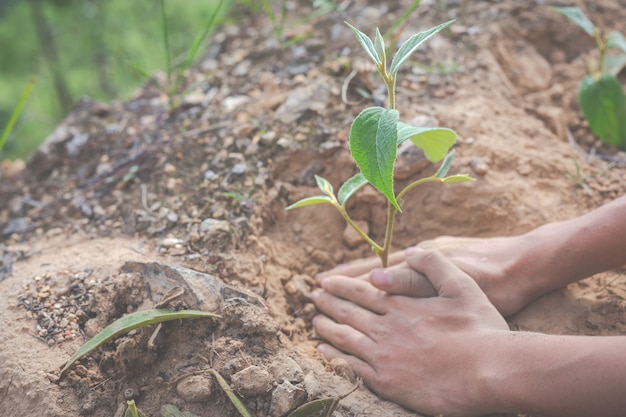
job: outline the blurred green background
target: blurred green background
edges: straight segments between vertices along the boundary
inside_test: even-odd
[[[0,132],[5,127],[24,89],[33,75],[37,76],[36,84],[17,123],[0,155],[0,159],[24,158],[38,146],[68,112],[79,98],[86,95],[98,101],[129,98],[146,80],[131,66],[136,65],[150,73],[166,68],[161,9],[161,1],[99,0],[0,0]],[[196,36],[202,31],[218,5],[220,0],[170,0],[164,2],[166,12],[172,61],[185,56]],[[217,23],[221,23],[235,0],[226,0],[221,10]],[[202,47],[198,52],[197,59],[204,55]]]

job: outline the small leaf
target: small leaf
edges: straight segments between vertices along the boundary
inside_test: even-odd
[[[457,174],[444,178],[442,182],[445,183],[455,183],[466,182],[475,181],[475,178],[473,178],[465,174]]]
[[[415,127],[399,121],[398,126],[398,145],[409,139],[418,147],[423,150],[425,155],[429,161],[436,162],[440,161],[454,144],[457,136],[453,130],[445,128],[435,128]]]
[[[286,210],[290,210],[296,208],[319,204],[334,204],[334,200],[327,196],[316,196],[312,197],[305,198],[287,207]]]
[[[126,315],[112,323],[91,339],[80,347],[78,351],[72,356],[61,370],[60,375],[60,379],[73,363],[85,355],[109,340],[121,334],[127,333],[131,330],[153,324],[174,320],[189,318],[197,318],[201,317],[208,318],[221,318],[221,316],[203,311],[189,310],[174,311],[169,309],[154,309],[152,310],[140,311]]]
[[[617,78],[609,74],[605,74],[596,80],[593,76],[586,76],[581,83],[579,90],[579,103],[586,120],[587,120],[592,131],[602,140],[607,143],[618,147],[623,150],[626,149],[626,97],[622,87]]]
[[[384,39],[380,32],[378,28],[376,28],[376,33],[374,41],[374,46],[376,51],[378,55],[381,59],[381,65],[384,67],[386,63],[386,53],[385,48]]]
[[[591,36],[594,36],[595,31],[595,27],[591,21],[585,15],[580,8],[576,7],[551,7],[552,10],[562,15],[575,24],[584,31]]]
[[[434,35],[455,21],[451,20],[441,24],[428,30],[415,34],[402,44],[398,51],[392,60],[390,71],[391,75],[395,76],[398,71],[400,66],[421,44]]]
[[[370,38],[362,32],[347,22],[345,22],[353,31],[357,39],[362,46],[368,54],[372,60],[377,66],[381,65],[382,61],[375,48]]]
[[[344,206],[348,199],[357,191],[369,182],[364,177],[361,173],[358,173],[345,182],[340,188],[338,192],[338,200],[340,205]]]
[[[317,175],[314,176],[314,177],[319,188],[323,193],[332,198],[334,198],[334,190],[330,182],[323,178]]]
[[[339,402],[338,398],[328,397],[330,398],[317,399],[304,404],[299,407],[288,415],[288,417],[331,417],[337,406]]]
[[[253,417],[250,412],[236,395],[225,379],[214,369],[210,369],[210,373],[214,376],[222,389],[226,394],[231,402],[239,412],[242,417]]]
[[[452,150],[451,152],[447,154],[438,170],[435,175],[436,178],[444,178],[447,174],[454,158],[455,150]]]
[[[604,72],[613,76],[617,77],[620,72],[626,67],[626,54],[612,55],[606,54],[604,58]]]
[[[190,412],[184,411],[179,410],[175,405],[169,404],[165,404],[161,409],[161,416],[164,417],[198,417],[198,416]]]
[[[606,46],[607,48],[611,48],[618,49],[625,53],[626,53],[626,38],[621,32],[612,31],[607,35]]]
[[[399,211],[401,210],[396,200],[393,188],[393,170],[396,157],[398,129],[398,110],[386,109],[379,107],[371,107],[362,111],[352,124],[349,140],[351,154],[364,177],[377,189],[384,194],[392,205]]]
[[[124,414],[124,417],[145,417],[144,413],[142,412],[137,408],[134,400],[128,400],[127,403],[127,408]]]

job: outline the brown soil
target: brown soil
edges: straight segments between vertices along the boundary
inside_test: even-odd
[[[294,18],[312,15],[304,2],[290,12],[287,36],[304,38],[289,46],[276,42],[266,16],[242,16],[216,34],[205,58],[185,79],[193,88],[179,109],[168,111],[165,97],[148,85],[129,102],[106,105],[83,99],[21,171],[19,163],[3,165],[0,184],[0,416],[122,416],[125,410],[124,394],[129,389],[146,416],[158,416],[166,403],[200,416],[237,416],[237,412],[210,376],[209,369],[219,370],[256,416],[280,416],[305,400],[347,393],[354,384],[353,374],[340,363],[326,364],[315,350],[316,340],[309,321],[315,309],[308,299],[315,274],[341,262],[370,255],[367,245],[344,239],[344,220],[329,206],[285,212],[287,204],[316,193],[313,174],[323,175],[336,186],[356,172],[345,143],[353,116],[373,102],[359,94],[358,89],[369,91],[374,100],[381,98],[376,78],[362,69],[349,84],[345,103],[340,95],[349,74],[365,56],[342,21],[347,20],[370,33],[376,25],[386,28],[404,9],[389,2],[342,1],[345,9],[304,21]],[[404,120],[424,121],[453,128],[459,135],[452,172],[466,172],[478,178],[475,183],[417,188],[407,197],[406,212],[398,220],[395,245],[398,249],[441,235],[480,237],[517,234],[547,222],[575,217],[625,193],[624,155],[595,141],[579,115],[575,90],[594,46],[584,33],[548,10],[541,1],[496,1],[452,2],[444,12],[435,1],[424,2],[403,33],[408,35],[453,17],[459,19],[450,32],[430,40],[413,61],[400,76],[397,102]],[[605,335],[626,333],[626,273],[612,270],[539,299],[511,320],[512,326],[549,333]],[[59,369],[86,339],[127,312],[152,308],[173,285],[187,288],[187,296],[175,306],[216,310],[223,318],[165,323],[149,347],[153,326],[114,339],[78,362],[58,383]],[[337,416],[406,416],[415,414],[382,400],[363,387],[340,402]],[[365,189],[351,202],[350,211],[380,241],[385,217],[384,199]],[[586,11],[597,26],[617,30],[626,19],[624,1],[602,0]],[[400,183],[433,170],[417,152],[400,155]],[[566,176],[574,174],[577,159],[592,195]],[[219,286],[199,288],[197,283],[215,279]],[[573,149],[566,138],[568,128],[580,148]]]

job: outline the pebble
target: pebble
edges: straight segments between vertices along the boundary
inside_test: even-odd
[[[285,381],[275,388],[272,394],[270,409],[270,417],[282,417],[293,410],[303,402],[307,393],[302,387],[295,386],[288,381]]]
[[[478,175],[484,175],[488,172],[489,168],[486,162],[479,158],[473,158],[470,162],[470,166],[473,171]]]
[[[231,381],[233,389],[245,397],[252,397],[264,395],[272,389],[272,378],[268,371],[255,365],[252,365],[232,375]]]
[[[192,403],[198,403],[207,401],[211,398],[213,391],[213,379],[203,375],[194,375],[181,379],[176,386],[176,391],[181,398],[187,402]]]

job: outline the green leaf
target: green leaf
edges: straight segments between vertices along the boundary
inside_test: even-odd
[[[455,150],[452,150],[451,152],[447,154],[438,170],[435,175],[435,177],[440,178],[444,178],[447,174],[452,163],[455,154]]]
[[[384,39],[380,32],[378,28],[376,28],[376,32],[374,42],[374,46],[376,51],[378,55],[381,59],[381,65],[385,66],[386,60],[386,53],[385,48]]]
[[[349,142],[352,156],[364,177],[377,189],[385,195],[389,201],[397,210],[401,211],[394,194],[393,185],[393,170],[396,157],[398,130],[398,121],[399,115],[397,110],[387,109],[380,107],[371,107],[362,111],[353,122],[350,133]]]
[[[579,90],[579,102],[583,113],[590,126],[591,130],[602,140],[607,143],[618,147],[623,150],[626,149],[626,98],[622,86],[617,78],[609,74],[605,74],[596,80],[593,76],[586,76],[581,83]]]
[[[327,196],[316,196],[312,197],[305,198],[294,203],[286,208],[286,210],[289,210],[302,207],[319,204],[330,204],[334,205],[334,200]]]
[[[444,178],[442,182],[445,183],[455,183],[466,182],[475,181],[475,179],[465,174],[457,174]]]
[[[370,38],[362,32],[347,22],[345,22],[353,31],[357,39],[362,46],[376,65],[379,66],[382,64],[382,60],[378,54]]]
[[[595,31],[595,27],[591,21],[585,15],[580,8],[576,7],[549,7],[554,11],[562,15],[575,24],[584,31],[591,36],[594,36]]]
[[[323,178],[317,175],[314,176],[314,177],[319,188],[323,193],[332,198],[334,198],[334,190],[330,182]]]
[[[214,369],[210,369],[211,374],[215,377],[218,383],[222,389],[226,394],[231,402],[239,412],[242,417],[253,417],[250,412],[236,395],[225,379]]]
[[[428,30],[415,34],[402,44],[393,59],[391,64],[390,71],[391,75],[395,76],[398,71],[400,66],[421,44],[434,35],[455,21],[451,20],[441,24]]]
[[[137,328],[168,321],[189,318],[221,318],[221,316],[203,311],[189,310],[174,311],[169,309],[154,309],[152,310],[140,311],[126,315],[118,319],[80,347],[78,351],[72,356],[61,370],[60,379],[68,369],[72,365],[79,359],[104,343],[113,338]]]
[[[344,206],[348,199],[357,191],[369,182],[366,180],[362,173],[358,173],[345,182],[340,188],[338,192],[338,200],[340,205]]]
[[[124,414],[124,417],[145,417],[145,414],[142,412],[137,408],[134,400],[128,400],[127,403],[127,408]]]
[[[161,412],[161,416],[164,417],[198,417],[198,416],[190,412],[184,411],[179,410],[175,405],[169,404],[167,404],[162,407]]]
[[[611,48],[618,49],[625,53],[626,53],[626,38],[621,32],[612,31],[607,35],[606,46],[607,48]]]
[[[454,144],[457,136],[453,130],[445,128],[437,128],[415,127],[399,121],[398,126],[398,145],[409,139],[418,147],[423,150],[425,155],[429,161],[434,162],[440,161]]]
[[[37,77],[33,76],[23,91],[11,115],[11,116],[0,137],[0,150],[1,152],[10,134],[22,111],[31,92],[34,87]]]
[[[604,72],[612,75],[616,77],[623,69],[626,65],[626,54],[612,55],[606,54],[604,58]]]

